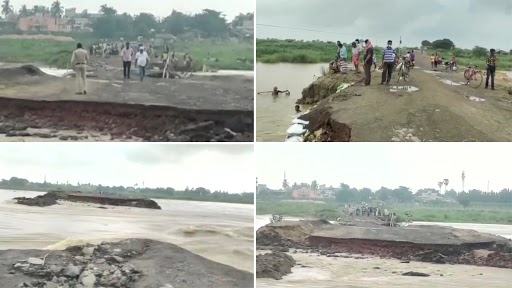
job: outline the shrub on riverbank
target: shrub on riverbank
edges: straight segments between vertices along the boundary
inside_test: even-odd
[[[336,57],[337,47],[335,42],[312,41],[290,40],[264,39],[256,39],[256,45],[257,61],[264,63],[328,63]],[[351,46],[349,46],[347,51],[349,59],[352,57],[351,50]],[[381,50],[380,48],[376,48],[376,54],[380,59]]]
[[[436,207],[410,206],[388,207],[389,210],[396,212],[397,215],[403,216],[405,211],[410,211],[412,215],[412,221],[438,222],[457,223],[507,224],[512,224],[512,211],[502,208],[497,202],[495,206],[489,205],[481,205],[477,203],[473,203],[470,207],[465,209],[456,205],[452,207]],[[341,216],[343,208],[335,203],[327,203],[323,204],[319,203],[271,201],[258,201],[256,207],[257,215],[276,214],[287,216],[302,217],[321,218],[334,220]]]
[[[192,56],[199,68],[205,65],[213,69],[236,70],[254,70],[254,62],[253,45],[250,43],[215,42],[206,40],[205,41],[189,42],[180,42],[169,48],[178,52],[187,52]],[[7,39],[0,39],[0,62],[21,63],[41,64],[59,68],[65,68],[69,66],[72,52],[76,47],[76,43],[50,40],[29,40]],[[81,41],[86,49],[94,42],[90,39],[85,41]],[[161,55],[162,47],[155,47],[157,53]],[[209,58],[217,60],[208,60]],[[247,61],[240,61],[242,59]]]

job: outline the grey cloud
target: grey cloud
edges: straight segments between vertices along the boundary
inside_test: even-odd
[[[340,34],[297,31],[257,26],[257,38],[291,38],[309,40],[340,40],[344,42],[348,41],[355,37],[366,37],[376,40],[378,45],[384,45],[388,38],[398,42],[399,37],[403,36],[404,44],[414,46],[420,45],[422,40],[433,40],[445,38],[450,38],[456,45],[467,48],[471,48],[477,45],[507,50],[512,48],[512,38],[503,37],[501,27],[508,27],[512,25],[512,2],[501,0],[461,0],[453,1],[431,0],[389,0],[385,1],[375,0],[348,1],[330,0],[315,1],[309,0],[281,1],[269,0],[257,0],[257,23],[317,30],[328,32],[334,32]]]
[[[152,164],[167,163],[178,164],[183,162],[189,157],[196,155],[203,152],[210,152],[219,153],[230,156],[248,155],[252,154],[254,149],[252,144],[226,144],[222,145],[208,144],[156,144],[152,145],[147,145],[131,148],[126,154],[126,159],[131,162],[142,164]]]

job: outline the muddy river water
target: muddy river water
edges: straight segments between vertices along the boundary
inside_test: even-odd
[[[438,287],[510,287],[510,282],[512,278],[512,269],[505,269],[459,265],[443,265],[417,262],[405,263],[395,260],[366,257],[358,260],[351,258],[331,258],[302,253],[292,254],[296,261],[306,267],[296,266],[292,269],[292,274],[286,276],[281,280],[265,279],[257,278],[257,288],[276,288],[295,287],[299,288],[314,287],[322,288],[333,287]],[[512,225],[469,224],[451,223],[427,223],[432,224],[447,225],[459,228],[471,229],[487,233],[492,233],[512,239]],[[255,229],[268,224],[270,215],[258,215],[255,222]],[[400,274],[411,271],[429,273],[431,277],[407,277]],[[420,225],[425,223],[415,223]]]
[[[294,108],[296,100],[301,98],[302,90],[315,80],[315,77],[320,76],[322,67],[327,67],[327,64],[289,64],[285,63],[275,64],[269,64],[257,63],[256,67],[257,71],[256,75],[257,79],[256,88],[256,93],[271,91],[275,85],[281,90],[289,90],[291,95],[281,95],[275,98],[269,93],[256,94],[257,128],[257,142],[284,142],[287,135],[286,131],[290,126],[292,120],[298,116],[295,112]],[[308,107],[303,107],[304,111]]]
[[[108,206],[109,209],[98,209],[98,205],[63,202],[59,205],[41,208],[14,204],[13,197],[34,197],[41,193],[35,192],[0,190],[0,249],[63,249],[68,246],[89,243],[99,243],[105,240],[113,240],[129,238],[143,238],[172,243],[211,260],[247,271],[253,272],[253,244],[254,218],[252,205],[166,200],[154,199],[163,209],[159,210]]]

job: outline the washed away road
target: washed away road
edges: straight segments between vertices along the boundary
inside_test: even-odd
[[[409,81],[396,83],[396,71],[389,86],[380,85],[381,72],[374,72],[371,87],[354,86],[347,89],[349,95],[342,100],[328,99],[319,104],[328,107],[334,120],[348,124],[352,129],[352,141],[359,142],[473,142],[505,142],[512,141],[512,96],[509,91],[512,86],[512,78],[508,78],[502,74],[497,76],[496,83],[496,91],[484,89],[485,83],[485,75],[483,85],[476,89],[459,83],[464,82],[463,67],[456,72],[446,72],[443,67],[438,67],[437,71],[432,70],[428,55],[418,55],[416,63],[417,68],[413,70]],[[406,87],[397,91],[392,91],[395,85]],[[408,86],[416,87],[420,90],[415,91]]]

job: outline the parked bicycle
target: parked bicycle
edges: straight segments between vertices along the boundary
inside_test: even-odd
[[[464,77],[467,82],[466,85],[469,85],[474,88],[478,88],[482,85],[483,81],[483,77],[482,72],[481,70],[476,70],[477,66],[475,64],[474,66],[470,66],[466,69],[464,73]]]

